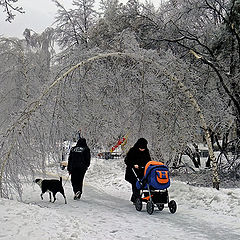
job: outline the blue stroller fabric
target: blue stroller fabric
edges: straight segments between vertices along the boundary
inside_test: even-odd
[[[147,189],[147,184],[149,184],[149,187],[153,188],[157,190],[162,190],[166,189],[170,186],[169,171],[168,167],[164,165],[153,165],[154,163],[153,164],[149,164],[149,166],[146,166],[144,177],[143,176],[142,180],[136,182],[136,185],[137,189]]]

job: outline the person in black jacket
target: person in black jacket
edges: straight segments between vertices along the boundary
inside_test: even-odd
[[[67,169],[69,173],[70,175],[71,173],[71,181],[73,189],[74,195],[75,193],[74,200],[80,199],[82,193],[82,189],[84,176],[87,170],[90,165],[90,162],[91,156],[89,147],[87,146],[86,139],[84,138],[80,138],[75,146],[71,148],[68,160],[68,164]]]
[[[147,163],[147,162],[151,161],[151,159],[149,151],[147,147],[148,142],[145,138],[141,138],[137,140],[137,141],[134,145],[128,152],[126,156],[124,161],[127,166],[126,167],[125,180],[132,184],[132,195],[131,200],[134,204],[136,200],[136,199],[140,197],[140,190],[137,189],[136,186],[137,179],[132,169],[134,169],[134,170],[137,175],[139,179],[142,179],[144,175],[144,168]]]

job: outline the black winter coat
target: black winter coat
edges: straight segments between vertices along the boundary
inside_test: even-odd
[[[70,174],[74,171],[79,169],[86,170],[90,165],[90,161],[91,157],[90,150],[86,143],[86,141],[84,138],[80,138],[77,143],[76,146],[71,148],[68,160],[68,164],[67,169]]]
[[[140,169],[134,169],[137,175],[141,180],[144,174],[144,168],[142,168],[140,167],[145,167],[145,166],[151,159],[149,152],[149,151],[146,147],[144,151],[140,151],[139,148],[138,144],[136,143],[129,151],[126,156],[124,161],[127,166],[126,168],[125,179],[127,181],[131,183],[131,184],[135,184],[137,179],[132,170],[132,169],[134,166],[135,165],[139,165]]]

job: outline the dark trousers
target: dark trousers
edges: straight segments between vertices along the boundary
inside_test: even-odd
[[[77,169],[73,171],[72,170],[71,177],[71,181],[73,189],[74,194],[75,193],[79,191],[81,191],[82,194],[82,191],[83,181],[86,171],[86,169]]]
[[[134,204],[135,203],[137,198],[140,198],[140,190],[137,189],[136,184],[135,182],[133,185],[132,183],[132,193],[131,200]]]

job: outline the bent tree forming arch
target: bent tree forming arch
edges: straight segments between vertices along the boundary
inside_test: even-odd
[[[195,110],[199,117],[201,126],[203,128],[208,147],[210,159],[212,163],[212,178],[213,188],[219,189],[219,185],[220,181],[218,176],[217,163],[213,150],[209,131],[206,123],[205,118],[197,101],[189,90],[184,84],[183,82],[171,74],[167,69],[162,67],[159,63],[149,58],[132,54],[134,53],[126,53],[114,52],[112,53],[100,54],[82,61],[71,68],[54,81],[53,81],[51,85],[46,88],[42,93],[35,101],[30,103],[24,110],[20,116],[9,129],[8,128],[4,137],[5,138],[9,137],[10,133],[11,133],[17,130],[20,134],[23,129],[36,111],[42,104],[43,99],[49,94],[51,90],[55,87],[67,76],[75,70],[89,63],[102,59],[112,57],[119,58],[123,58],[134,59],[134,60],[155,65],[159,69],[163,69],[162,74],[175,84],[180,91],[185,95]],[[2,196],[2,186],[3,180],[4,170],[8,161],[15,143],[13,141],[5,157],[2,161],[0,172],[0,190]]]

